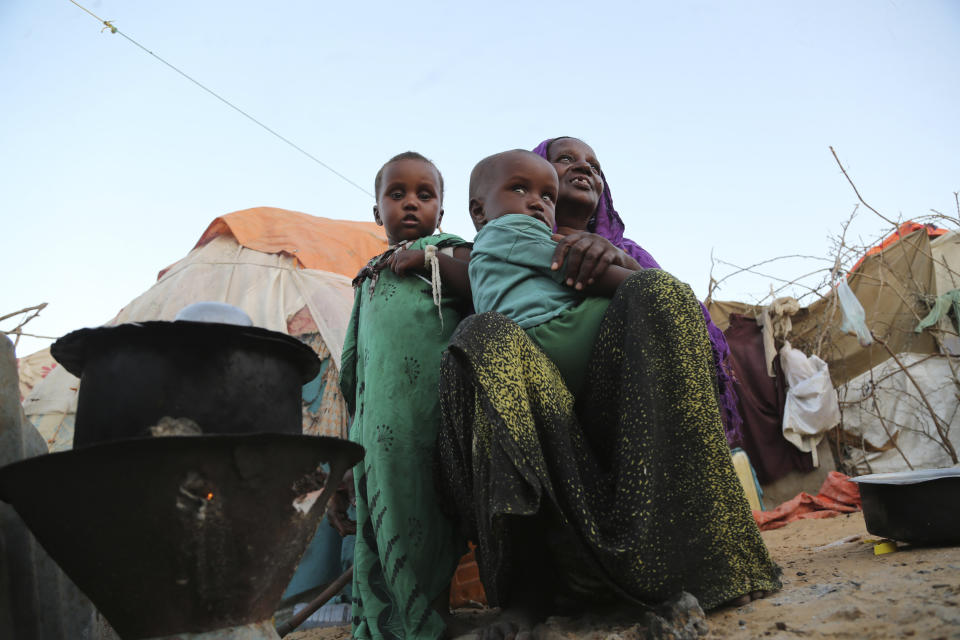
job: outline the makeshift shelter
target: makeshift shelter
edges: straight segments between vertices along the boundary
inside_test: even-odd
[[[261,207],[219,216],[209,225],[188,256],[161,271],[155,284],[123,308],[107,325],[150,320],[172,320],[181,308],[196,301],[221,301],[246,310],[255,325],[295,336],[311,346],[323,362],[320,376],[304,388],[304,434],[347,437],[347,411],[337,383],[341,351],[353,298],[352,279],[370,257],[386,249],[384,233],[375,223],[332,220],[281,209]],[[55,367],[24,401],[24,410],[54,452],[70,448],[73,436],[73,420],[79,381],[61,367]]]
[[[956,315],[943,314],[931,328],[917,330],[936,300],[960,288],[960,233],[908,222],[864,255],[847,277],[847,284],[864,310],[865,324],[875,338],[872,344],[862,347],[856,335],[842,329],[844,315],[834,291],[792,315],[788,339],[794,348],[806,354],[817,354],[826,362],[833,384],[839,395],[842,421],[829,437],[839,464],[852,474],[950,466],[957,463],[954,452],[960,448],[960,414],[957,397],[960,345]],[[770,317],[768,308],[733,302],[712,301],[707,305],[716,324],[725,331],[744,323],[756,326],[756,318]],[[753,355],[769,359],[769,348],[764,355]],[[761,467],[763,460],[750,460]],[[749,377],[740,384],[749,385]]]
[[[43,380],[57,365],[50,352],[50,348],[47,348],[17,359],[17,370],[19,378],[19,390],[21,402],[32,392],[33,388]]]

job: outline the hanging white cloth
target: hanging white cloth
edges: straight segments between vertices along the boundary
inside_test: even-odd
[[[815,468],[819,466],[817,446],[825,433],[840,422],[840,413],[837,395],[832,384],[826,362],[816,356],[807,356],[800,351],[792,348],[788,340],[780,350],[781,363],[788,387],[782,426],[784,437],[801,451],[811,452]]]

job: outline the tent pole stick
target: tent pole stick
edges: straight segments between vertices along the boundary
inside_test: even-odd
[[[320,594],[303,609],[286,622],[280,625],[276,629],[277,633],[282,637],[288,634],[299,626],[311,615],[333,597],[351,581],[353,572],[353,565],[332,583]]]

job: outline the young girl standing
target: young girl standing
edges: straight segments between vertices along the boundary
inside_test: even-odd
[[[443,180],[434,164],[418,153],[407,152],[391,158],[376,175],[374,218],[385,230],[390,249],[372,259],[354,280],[355,300],[343,350],[340,385],[353,418],[349,439],[364,446],[367,454],[354,472],[357,504],[357,535],[354,565],[353,637],[360,638],[437,638],[445,634],[449,582],[465,546],[439,508],[433,480],[432,460],[439,422],[438,378],[441,355],[461,317],[461,301],[470,300],[467,266],[470,244],[451,234],[433,234],[442,219]]]

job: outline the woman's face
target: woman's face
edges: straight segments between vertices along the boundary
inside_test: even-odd
[[[603,190],[603,182],[600,172],[600,165],[592,148],[581,140],[574,138],[559,138],[549,145],[548,159],[555,167],[559,180],[558,208],[575,204],[592,214],[596,208]]]

